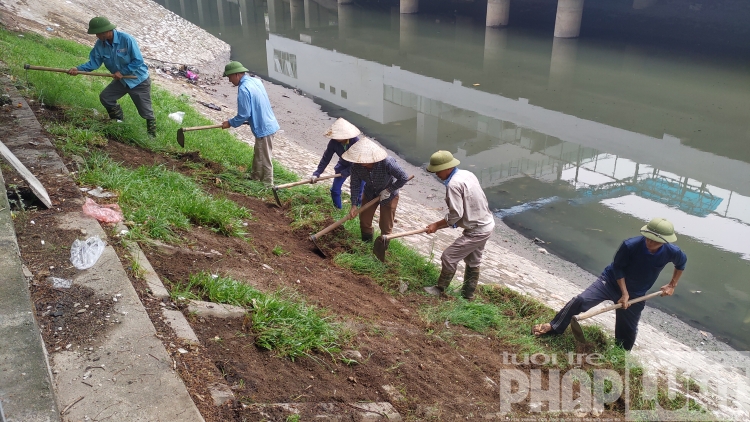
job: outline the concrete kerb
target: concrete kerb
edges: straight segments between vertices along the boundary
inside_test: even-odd
[[[60,421],[59,414],[52,386],[47,352],[34,316],[27,278],[21,261],[7,195],[3,192],[0,196],[0,272],[3,276],[0,282],[0,337],[4,345],[0,350],[0,403],[4,406],[0,411],[6,414],[2,421]],[[5,182],[0,172],[0,185],[5,186]]]
[[[74,283],[91,289],[103,300],[112,300],[116,293],[121,295],[114,306],[113,315],[121,321],[108,327],[107,332],[89,344],[78,345],[51,355],[49,366],[40,358],[28,359],[41,352],[15,351],[15,355],[23,357],[26,364],[4,359],[0,364],[12,364],[12,374],[30,364],[43,374],[24,369],[25,376],[43,386],[47,369],[51,366],[53,374],[52,383],[60,408],[75,403],[63,417],[67,420],[83,420],[106,410],[105,416],[120,420],[141,421],[162,420],[203,421],[184,384],[172,367],[172,358],[156,336],[156,332],[114,249],[108,245],[94,267],[80,272],[72,279]],[[66,179],[71,185],[75,184],[50,141],[45,136],[39,123],[26,102],[8,80],[1,80],[14,104],[20,103],[22,107],[12,110],[18,125],[5,141],[9,149],[25,164],[35,163],[35,173]],[[17,292],[0,295],[0,300],[10,298],[21,304],[26,303],[16,318],[3,318],[3,325],[17,328],[3,336],[4,340],[17,337],[32,328],[36,331],[30,339],[7,343],[27,344],[41,341],[31,310],[29,291],[19,259],[13,277],[20,281],[23,288]],[[89,236],[97,235],[106,241],[107,235],[96,220],[85,216],[79,212],[59,212],[56,216],[57,228]],[[4,239],[0,244],[10,247],[7,253],[0,254],[3,259],[19,257],[9,213],[0,229]],[[9,413],[17,406],[25,405],[17,395],[11,400],[3,399],[6,415],[12,420],[59,420],[57,412],[45,419],[21,418]],[[102,371],[94,371],[87,387],[79,381],[83,373],[95,361]],[[13,310],[13,304],[0,303],[0,307],[4,312]],[[0,381],[9,380],[20,386],[23,380],[3,376]],[[79,205],[83,204],[82,197],[67,199]],[[38,143],[35,148],[27,148],[32,140]],[[49,412],[50,406],[47,402],[43,407],[45,412]],[[11,283],[0,283],[2,289]],[[29,299],[19,301],[17,297],[25,297]],[[2,264],[4,269],[14,266]]]

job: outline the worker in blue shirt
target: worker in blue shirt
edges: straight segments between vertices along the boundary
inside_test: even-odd
[[[89,55],[89,61],[76,67],[69,69],[68,73],[75,76],[80,71],[90,72],[96,70],[103,64],[112,75],[114,79],[100,94],[100,102],[105,108],[110,118],[121,122],[124,117],[122,109],[117,101],[126,94],[130,96],[140,116],[146,120],[148,134],[152,137],[156,135],[156,122],[152,106],[151,95],[151,82],[147,66],[144,61],[136,40],[130,35],[124,32],[115,30],[116,26],[105,17],[99,16],[91,19],[89,23],[88,34],[96,34],[97,40]],[[131,75],[135,78],[122,78]]]
[[[266,91],[260,79],[247,75],[248,70],[239,62],[233,61],[225,66],[224,74],[234,86],[238,86],[237,111],[237,116],[222,123],[224,129],[231,127],[235,128],[245,123],[249,124],[255,138],[254,155],[249,179],[261,181],[268,186],[273,186],[272,142],[274,135],[280,128],[274,114]]]
[[[631,350],[635,342],[640,315],[645,306],[645,302],[628,305],[628,301],[645,295],[653,285],[666,264],[671,262],[674,266],[674,271],[670,282],[661,288],[662,296],[672,296],[686,265],[687,257],[679,248],[671,243],[677,241],[673,224],[664,218],[654,218],[640,230],[641,236],[626,239],[618,249],[611,264],[607,266],[598,279],[583,292],[569,301],[549,323],[535,325],[532,331],[535,336],[564,333],[573,316],[586,311],[606,300],[622,304],[622,308],[616,310],[615,337],[617,343],[626,350]]]
[[[358,128],[343,118],[338,118],[323,136],[331,138],[316,169],[311,176],[311,183],[315,183],[329,164],[335,153],[340,158],[334,168],[334,173],[341,176],[334,179],[330,192],[333,203],[336,208],[342,209],[342,201],[341,196],[342,186],[350,175],[352,163],[342,158],[343,154],[359,140],[358,136],[361,132]]]

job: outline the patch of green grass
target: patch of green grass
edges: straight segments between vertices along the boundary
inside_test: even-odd
[[[89,155],[83,168],[79,174],[79,180],[87,184],[101,186],[109,190],[119,193],[119,203],[127,219],[137,223],[131,230],[131,238],[149,238],[177,241],[176,229],[188,229],[191,223],[208,227],[222,234],[240,237],[247,236],[241,221],[250,217],[250,212],[227,199],[214,198],[203,192],[194,181],[178,173],[167,170],[162,166],[147,167],[143,166],[133,170],[118,164],[102,153],[95,152]]]
[[[230,304],[247,308],[252,322],[252,330],[255,334],[255,344],[259,347],[274,351],[280,356],[287,357],[293,360],[301,356],[309,356],[312,351],[327,353],[332,356],[340,351],[340,345],[348,336],[340,325],[333,322],[324,311],[307,304],[295,293],[283,290],[272,293],[264,293],[246,284],[227,277],[216,276],[203,272],[191,275],[186,285],[174,286],[171,293],[173,297],[199,298],[213,302]]]
[[[276,256],[281,256],[287,254],[289,253],[285,251],[284,250],[281,246],[277,245],[273,248],[272,253]]]

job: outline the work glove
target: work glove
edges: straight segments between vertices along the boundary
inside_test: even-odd
[[[385,189],[380,193],[379,198],[380,196],[380,202],[382,202],[390,198],[391,194],[387,189]]]
[[[310,177],[310,183],[313,184],[317,183],[318,176],[313,175],[313,176]]]

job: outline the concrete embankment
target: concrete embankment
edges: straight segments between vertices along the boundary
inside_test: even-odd
[[[103,0],[5,0],[0,3],[0,23],[11,30],[36,32],[45,36],[59,37],[76,41],[85,45],[93,45],[96,40],[94,35],[87,34],[88,22],[93,16],[105,16],[120,29],[134,36],[138,42],[145,60],[149,64],[189,65],[199,68],[205,75],[219,75],[229,58],[230,46],[156,3],[148,0],[122,0],[115,3]]]

